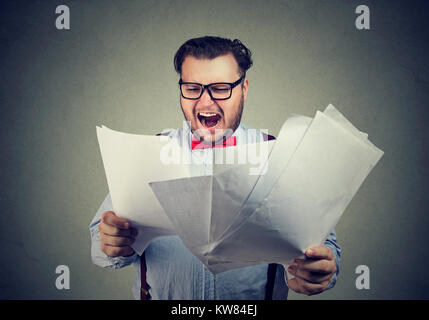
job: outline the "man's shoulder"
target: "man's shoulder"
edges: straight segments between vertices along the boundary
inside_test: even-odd
[[[269,141],[277,139],[275,137],[275,136],[267,134],[263,132],[262,133],[264,141]]]
[[[240,124],[238,130],[241,130],[244,135],[249,136],[260,137],[260,141],[261,140],[264,141],[269,141],[277,139],[275,137],[275,136],[268,134],[268,130],[266,129],[257,129],[244,124]],[[255,139],[258,140],[259,140],[259,139]]]
[[[177,137],[183,134],[183,129],[175,129],[171,128],[173,129],[168,129],[164,130],[161,132],[156,134],[156,136],[168,136],[172,138]]]

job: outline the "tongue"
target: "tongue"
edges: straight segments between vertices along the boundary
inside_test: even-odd
[[[218,115],[214,115],[216,116],[205,117],[205,123],[206,127],[214,127],[217,123],[220,118],[220,116]]]

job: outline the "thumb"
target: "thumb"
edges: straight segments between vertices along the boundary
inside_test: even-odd
[[[116,216],[114,212],[112,211],[106,211],[102,218],[105,223],[109,225],[114,226],[121,229],[128,229],[130,226],[130,224],[126,219]]]

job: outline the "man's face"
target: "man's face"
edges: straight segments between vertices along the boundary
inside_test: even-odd
[[[226,100],[213,100],[206,89],[198,100],[191,100],[181,97],[180,104],[186,120],[190,122],[191,129],[195,136],[207,143],[215,142],[230,134],[236,130],[240,123],[244,102],[247,98],[248,82],[247,77],[243,81],[243,86],[240,84],[233,88],[231,97]],[[232,54],[228,54],[211,59],[198,59],[191,56],[187,56],[182,65],[182,71],[181,78],[183,82],[193,82],[205,85],[218,82],[235,83],[240,77],[238,64]],[[228,128],[233,131],[225,132]],[[205,119],[214,120],[215,121],[205,121]]]

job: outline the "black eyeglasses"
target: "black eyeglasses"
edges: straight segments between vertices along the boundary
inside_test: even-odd
[[[233,83],[222,82],[214,83],[203,85],[199,83],[189,82],[183,82],[180,78],[179,84],[181,92],[182,97],[186,99],[196,100],[201,97],[206,88],[212,100],[226,100],[230,98],[232,94],[232,89],[242,82],[245,77],[244,74],[240,79]]]

